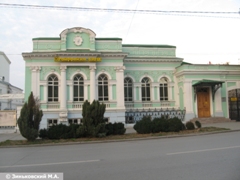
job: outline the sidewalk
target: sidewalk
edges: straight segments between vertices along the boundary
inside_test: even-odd
[[[231,130],[240,130],[240,122],[232,121],[234,122],[228,122],[216,123],[202,124],[202,127],[212,127],[227,128]],[[25,138],[21,136],[22,135],[18,132],[16,133],[12,133],[0,134],[0,142],[2,142],[8,140],[25,140]],[[131,127],[127,127],[129,128],[126,128],[126,133],[133,133],[137,132]]]

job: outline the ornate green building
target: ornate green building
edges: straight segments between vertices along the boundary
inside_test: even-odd
[[[126,112],[130,110],[135,111],[153,111],[161,112],[167,110],[174,109],[187,110],[183,120],[186,121],[196,117],[207,117],[214,116],[229,117],[229,98],[228,91],[240,88],[240,66],[220,65],[195,65],[187,63],[183,63],[183,59],[176,57],[176,47],[168,45],[154,45],[122,44],[122,38],[97,38],[95,33],[91,30],[80,27],[73,27],[75,28],[66,29],[60,33],[60,37],[49,38],[45,37],[41,38],[33,38],[33,51],[31,52],[22,54],[26,64],[25,75],[25,101],[32,90],[34,96],[39,98],[44,115],[41,124],[42,129],[57,123],[80,123],[82,116],[82,105],[85,100],[93,101],[94,99],[106,103],[106,109],[105,118],[110,122],[118,122],[135,123],[134,117],[126,120]]]

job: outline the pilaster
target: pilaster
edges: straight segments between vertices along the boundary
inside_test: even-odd
[[[31,87],[31,91],[32,91],[34,96],[37,97],[41,96],[40,95],[39,79],[40,73],[39,73],[41,69],[41,67],[37,66],[34,66],[30,67],[30,68],[32,72],[32,78]]]
[[[60,91],[59,97],[60,101],[60,108],[61,110],[65,110],[66,108],[66,96],[67,98],[66,93],[67,89],[66,88],[66,71],[67,67],[65,66],[61,66],[60,68],[61,72]]]
[[[95,79],[95,75],[96,71],[95,73],[96,67],[97,66],[89,66],[90,72],[90,103],[94,101],[96,98],[96,88]]]
[[[119,66],[114,68],[116,71],[116,78],[117,82],[116,89],[117,93],[116,91],[117,98],[116,96],[117,102],[117,106],[118,108],[122,108],[125,109],[124,100],[124,74],[125,66]]]

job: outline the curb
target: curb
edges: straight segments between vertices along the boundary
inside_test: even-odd
[[[71,145],[84,144],[88,144],[105,143],[121,142],[134,141],[138,141],[149,140],[160,139],[175,138],[186,137],[199,136],[215,134],[226,133],[235,132],[239,132],[240,130],[240,129],[236,130],[227,130],[211,132],[203,133],[188,134],[182,135],[178,135],[160,136],[154,136],[142,138],[123,139],[113,140],[106,140],[90,141],[74,142],[56,143],[41,144],[25,145],[20,145],[4,146],[0,146],[0,148],[11,148],[34,147],[54,146]]]

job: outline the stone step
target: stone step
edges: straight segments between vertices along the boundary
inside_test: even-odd
[[[208,118],[194,118],[190,120],[190,121],[194,123],[195,121],[199,121],[201,124],[214,123],[229,122],[233,122],[235,121],[228,118],[222,117],[210,117]]]

